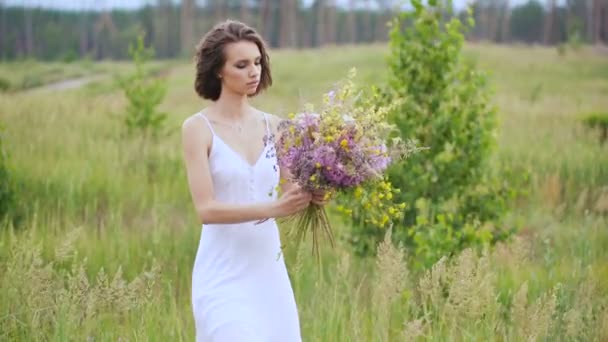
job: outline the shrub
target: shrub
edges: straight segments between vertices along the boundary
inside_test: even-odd
[[[608,139],[608,113],[593,113],[586,116],[582,119],[583,124],[588,127],[592,129],[597,129],[599,132],[599,142],[603,145]]]
[[[161,104],[166,93],[167,87],[165,82],[160,79],[155,79],[148,77],[147,67],[146,63],[153,57],[153,51],[144,47],[143,37],[139,36],[135,44],[130,46],[129,53],[133,60],[135,69],[132,73],[118,78],[118,83],[128,100],[124,122],[129,136],[138,135],[146,142],[157,139],[163,132],[167,114],[158,110],[157,107]]]
[[[389,81],[382,100],[400,103],[391,114],[391,120],[398,126],[401,136],[414,138],[430,149],[414,155],[406,162],[392,168],[389,173],[390,180],[400,191],[393,200],[407,203],[402,224],[394,229],[393,238],[409,248],[419,265],[430,265],[442,256],[467,247],[497,241],[508,235],[508,231],[499,228],[496,223],[506,210],[509,191],[506,186],[498,182],[489,165],[492,148],[495,144],[496,110],[490,106],[485,77],[469,62],[463,59],[461,52],[466,28],[473,25],[470,11],[466,27],[457,17],[443,21],[450,5],[431,0],[426,6],[417,0],[412,0],[413,11],[403,12],[393,19],[390,36]],[[374,253],[376,245],[384,235],[382,231],[366,225],[355,215],[351,241],[360,254]]]
[[[8,162],[6,152],[3,145],[4,140],[4,136],[2,131],[2,127],[0,127],[0,218],[5,218],[9,213],[14,206],[15,202],[14,194],[14,190],[10,179],[10,175],[8,167]]]
[[[154,153],[154,148],[157,144],[160,137],[169,133],[166,128],[167,114],[158,110],[158,106],[161,104],[168,88],[165,80],[149,76],[146,63],[153,57],[153,50],[144,47],[143,37],[139,35],[135,44],[130,46],[129,53],[133,60],[135,68],[133,72],[125,76],[118,76],[118,85],[123,90],[127,100],[127,105],[124,117],[124,122],[127,137],[134,138],[139,143],[135,152],[135,162],[139,164],[143,159],[148,179],[151,182],[155,180],[158,169],[158,157]]]
[[[8,92],[11,88],[11,82],[7,79],[0,77],[0,92]]]

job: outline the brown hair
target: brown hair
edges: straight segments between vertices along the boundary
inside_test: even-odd
[[[198,95],[205,99],[209,99],[214,101],[219,98],[221,91],[221,82],[218,75],[225,62],[224,48],[227,44],[242,41],[248,41],[256,44],[261,54],[261,70],[260,82],[255,94],[253,96],[272,85],[272,79],[269,64],[269,58],[264,41],[254,29],[238,21],[227,20],[214,26],[201,40],[196,49],[195,59],[196,63],[196,75],[194,88]]]

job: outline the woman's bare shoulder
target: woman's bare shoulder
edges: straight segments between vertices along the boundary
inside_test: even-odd
[[[202,111],[193,114],[185,118],[182,124],[182,136],[185,141],[189,141],[196,140],[200,141],[199,139],[206,141],[210,140],[212,134],[202,115]]]

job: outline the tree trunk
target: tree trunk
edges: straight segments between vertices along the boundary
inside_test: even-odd
[[[391,9],[391,1],[383,0],[377,0],[376,2],[378,6],[378,10],[375,36],[376,40],[381,41],[386,41],[388,33],[387,26],[388,23],[391,19],[392,12]]]
[[[337,30],[336,23],[336,9],[335,0],[326,0],[325,21],[325,43],[334,44],[337,42],[337,38],[336,34]]]
[[[593,20],[592,24],[593,28],[592,42],[596,44],[600,42],[602,27],[602,14],[604,10],[605,4],[602,4],[600,0],[594,0],[592,4]]]
[[[603,25],[602,37],[604,44],[608,44],[608,1],[605,1],[601,10],[601,21]]]
[[[261,28],[264,38],[268,41],[269,45],[271,40],[271,35],[273,27],[274,17],[274,12],[272,9],[272,0],[261,0],[261,17],[262,21],[261,24]]]
[[[250,25],[249,20],[249,14],[248,1],[246,0],[241,0],[240,3],[240,19],[242,22],[247,24]]]
[[[217,22],[225,20],[226,14],[225,8],[223,0],[216,0],[214,1],[213,1],[215,12],[215,22]]]
[[[280,4],[280,24],[281,28],[279,33],[279,37],[280,47],[296,47],[297,21],[296,15],[297,7],[297,0],[283,0]]]
[[[88,40],[88,17],[87,19],[88,13],[88,8],[83,8],[81,13],[80,16],[80,56],[83,57],[87,55],[89,43]]]
[[[190,55],[194,49],[194,42],[193,44],[194,36],[194,23],[195,7],[194,0],[182,0],[181,7],[181,51],[185,54]]]
[[[7,32],[6,25],[6,11],[5,7],[4,2],[3,0],[0,0],[0,12],[1,10],[0,17],[0,60],[1,60],[5,59],[8,49],[8,47],[6,43],[6,36]]]
[[[364,0],[364,4],[365,4],[364,8],[363,21],[363,32],[362,37],[363,35],[363,41],[368,42],[373,41],[372,15],[372,11],[371,0]]]
[[[270,0],[261,0],[259,1],[259,5],[258,14],[259,12],[258,21],[258,27],[260,34],[266,37],[267,32],[266,28],[269,15],[269,4]]]
[[[159,0],[156,8],[155,23],[155,30],[154,28],[156,42],[156,46],[158,53],[159,57],[169,57],[171,54],[171,6],[171,0]]]
[[[587,32],[587,36],[589,40],[592,44],[596,42],[595,37],[595,33],[596,33],[594,20],[595,18],[594,11],[595,1],[593,0],[587,0],[586,3],[586,10]]]
[[[492,4],[488,11],[489,12],[488,19],[488,33],[489,39],[491,42],[495,42],[497,40],[498,36],[498,29],[499,19],[498,21],[499,16],[498,14],[499,10],[499,6],[498,6],[494,3],[492,3]]]
[[[24,9],[24,44],[25,52],[26,56],[33,56],[34,52],[34,45],[33,26],[33,22],[32,15],[33,9],[24,6],[23,11]]]
[[[550,5],[548,13],[545,17],[545,21],[543,38],[543,42],[546,46],[547,45],[551,44],[552,40],[552,35],[553,27],[555,19],[555,0],[550,0]]]
[[[501,40],[504,44],[504,42],[509,42],[510,40],[510,19],[511,17],[510,2],[509,0],[505,0],[505,2],[503,8],[502,26],[501,31]]]
[[[349,5],[347,13],[347,17],[346,19],[347,23],[348,41],[354,45],[357,41],[357,32],[355,12],[356,4],[356,0],[349,0]]]
[[[488,10],[487,6],[484,2],[480,1],[479,2],[479,33],[479,37],[481,41],[487,40],[489,36],[488,27],[489,26],[488,19]]]
[[[326,33],[325,23],[325,19],[324,15],[326,10],[325,0],[317,0],[316,27],[316,45],[321,46],[325,45]]]

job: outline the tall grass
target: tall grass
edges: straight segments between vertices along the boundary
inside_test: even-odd
[[[608,62],[586,51],[560,59],[553,49],[485,46],[467,46],[467,55],[491,72],[501,121],[496,162],[530,172],[529,197],[518,202],[504,224],[524,227],[514,240],[481,252],[470,250],[438,262],[431,269],[418,273],[408,269],[407,251],[384,241],[375,259],[356,259],[341,239],[335,249],[324,249],[324,274],[320,278],[308,245],[285,252],[298,305],[304,341],[496,340],[607,340],[608,336],[608,252],[607,218],[600,208],[608,181],[608,153],[578,125],[578,114],[608,106]],[[137,143],[121,139],[120,115],[125,103],[122,95],[107,84],[54,94],[40,93],[0,95],[0,118],[7,127],[6,145],[18,184],[19,205],[27,214],[21,227],[5,223],[0,227],[0,340],[194,340],[190,301],[190,275],[200,231],[190,200],[181,158],[179,129],[182,120],[205,105],[193,93],[193,65],[181,63],[169,75],[169,93],[162,109],[172,113],[169,121],[175,132],[160,145],[153,178],[146,178],[148,167],[137,155]],[[280,51],[272,54],[275,87],[253,102],[261,108],[282,116],[302,102],[312,100],[355,65],[363,82],[380,84],[384,79],[384,46],[367,46],[305,51]],[[339,238],[349,227],[335,220]]]

